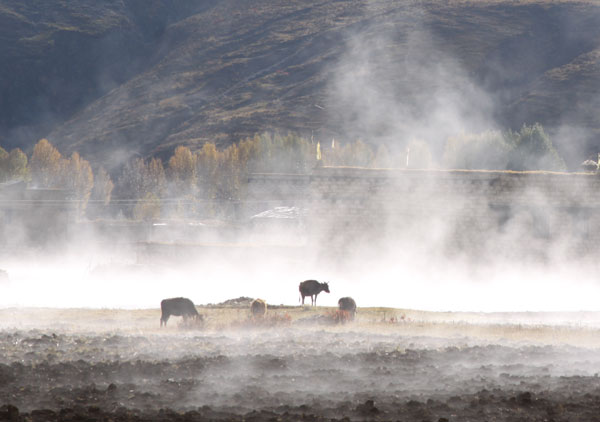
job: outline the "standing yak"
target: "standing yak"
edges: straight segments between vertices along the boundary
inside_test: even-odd
[[[301,298],[302,304],[304,306],[304,299],[307,295],[311,297],[311,305],[316,306],[316,302],[317,296],[321,291],[326,291],[324,292],[330,293],[329,287],[327,282],[321,283],[315,280],[307,280],[299,283],[299,290]]]
[[[350,297],[343,297],[339,299],[338,304],[339,310],[342,311],[347,312],[349,316],[350,320],[354,320],[354,319],[356,312],[356,302]]]
[[[187,298],[180,297],[176,298],[165,299],[161,301],[161,313],[162,311],[160,322],[161,328],[164,323],[165,327],[170,316],[182,316],[185,322],[189,318],[193,318],[197,320],[201,320],[201,317],[197,311],[193,302]]]

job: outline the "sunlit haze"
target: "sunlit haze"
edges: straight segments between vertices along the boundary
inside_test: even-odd
[[[4,261],[3,266],[11,278],[2,284],[1,307],[15,307],[158,308],[161,298],[183,296],[192,298],[197,305],[215,303],[242,296],[263,298],[270,304],[298,305],[299,301],[298,283],[312,277],[330,283],[331,294],[319,294],[318,304],[322,306],[337,306],[337,300],[343,296],[353,296],[360,307],[388,307],[437,311],[475,311],[479,312],[518,311],[600,311],[598,299],[600,291],[594,264],[565,264],[561,266],[513,263],[470,266],[460,261],[417,258],[398,249],[397,256],[389,257],[383,255],[362,260],[354,259],[342,264],[326,258],[317,260],[303,249],[279,255],[271,253],[259,258],[254,254],[248,258],[240,250],[225,256],[200,256],[192,262],[175,265],[137,263],[134,255],[99,253],[77,254],[48,258],[30,256],[25,260],[15,258]]]

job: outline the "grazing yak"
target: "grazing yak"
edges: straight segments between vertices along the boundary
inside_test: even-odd
[[[302,304],[304,306],[304,299],[307,295],[311,297],[311,305],[316,306],[316,302],[317,296],[321,291],[326,291],[324,292],[330,293],[329,287],[327,282],[321,283],[315,280],[307,280],[299,283],[299,290],[301,298]]]
[[[341,297],[338,302],[338,306],[340,311],[348,312],[348,314],[351,320],[353,320],[355,316],[356,312],[356,304],[354,300],[350,297]]]
[[[167,324],[168,319],[172,316],[182,316],[185,322],[189,318],[193,318],[197,320],[201,320],[201,317],[197,311],[193,302],[187,298],[179,297],[177,298],[165,299],[161,301],[161,316],[160,323],[161,327]]]
[[[264,300],[260,299],[256,299],[252,301],[250,308],[251,313],[253,317],[263,317],[266,315],[267,309],[267,304]]]

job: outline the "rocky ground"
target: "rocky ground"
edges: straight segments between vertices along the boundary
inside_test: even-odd
[[[159,311],[0,309],[0,420],[29,421],[89,420],[108,421],[208,420],[271,421],[325,420],[476,421],[600,421],[600,356],[597,352],[599,331],[593,327],[487,323],[458,321],[433,322],[415,318],[425,314],[396,313],[403,318],[392,317],[389,309],[384,320],[376,310],[360,312],[356,321],[336,326],[324,323],[332,310],[321,309],[302,311],[298,308],[278,308],[270,312],[280,315],[269,322],[256,323],[249,319],[245,309],[213,306],[199,309],[207,319],[203,327],[186,327],[174,317],[165,330],[158,327]]]

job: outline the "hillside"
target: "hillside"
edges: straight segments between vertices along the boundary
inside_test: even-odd
[[[412,137],[427,140],[435,153],[440,151],[446,136],[461,131],[479,131],[496,127],[518,129],[524,123],[542,122],[571,167],[600,149],[600,7],[596,2],[554,1],[492,1],[408,2],[380,1],[286,2],[281,0],[192,2],[172,0],[94,2],[84,1],[21,2],[16,0],[0,0],[0,144],[28,149],[43,135],[65,153],[77,150],[89,159],[113,168],[132,155],[170,155],[175,145],[187,145],[195,149],[208,140],[223,146],[265,130],[293,131],[322,140],[359,138],[401,149]]]

